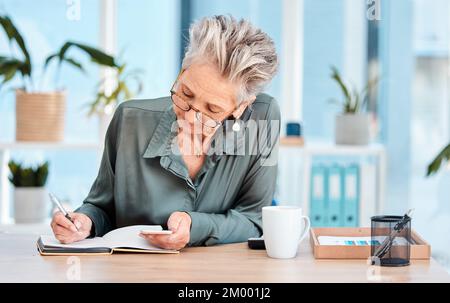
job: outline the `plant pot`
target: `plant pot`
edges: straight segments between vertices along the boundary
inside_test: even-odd
[[[336,144],[353,145],[367,145],[370,140],[370,116],[367,114],[361,114],[342,114],[336,116],[335,125],[335,140]]]
[[[62,141],[64,136],[65,113],[66,103],[66,95],[65,91],[61,91],[45,93],[28,93],[21,90],[16,90],[16,140],[21,141]]]
[[[46,189],[43,187],[15,187],[14,190],[14,210],[13,208],[15,223],[41,223],[45,221],[49,215],[49,203]]]

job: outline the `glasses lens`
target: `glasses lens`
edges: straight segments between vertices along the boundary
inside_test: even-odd
[[[218,124],[218,122],[204,114],[203,114],[200,112],[196,112],[196,116],[197,120],[205,126],[211,128],[215,128]]]
[[[174,93],[172,96],[172,100],[174,104],[182,110],[184,111],[188,111],[190,109],[190,105],[185,101],[176,95]]]

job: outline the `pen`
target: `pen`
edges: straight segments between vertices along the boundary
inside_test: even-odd
[[[372,258],[372,264],[374,264],[376,259],[380,259],[388,252],[391,247],[396,236],[396,234],[399,234],[404,228],[406,224],[407,223],[411,220],[411,216],[413,212],[414,209],[410,209],[394,227],[392,232],[391,233],[382,243],[378,249],[377,249]]]
[[[79,231],[78,227],[74,224],[74,222],[67,211],[65,209],[56,197],[56,196],[51,193],[49,193],[50,198],[52,202],[56,205],[66,218],[72,222],[75,227],[77,231]]]

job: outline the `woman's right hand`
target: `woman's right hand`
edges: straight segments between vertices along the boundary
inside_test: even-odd
[[[92,226],[92,222],[90,218],[86,215],[81,213],[68,213],[74,222],[73,223],[68,219],[64,216],[62,212],[58,211],[54,215],[51,222],[51,227],[55,236],[57,240],[64,244],[67,244],[82,240],[86,238],[90,235]]]

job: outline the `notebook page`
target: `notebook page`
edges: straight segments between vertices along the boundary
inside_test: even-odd
[[[68,248],[92,248],[109,247],[108,244],[103,238],[99,237],[91,238],[68,244],[63,244],[58,241],[54,236],[46,235],[41,235],[41,240],[44,245],[45,246],[49,247]]]
[[[108,247],[115,248],[134,248],[152,250],[164,250],[164,249],[151,245],[148,241],[139,236],[140,230],[162,230],[162,227],[159,225],[134,225],[116,229],[104,235],[103,238],[108,244]]]

